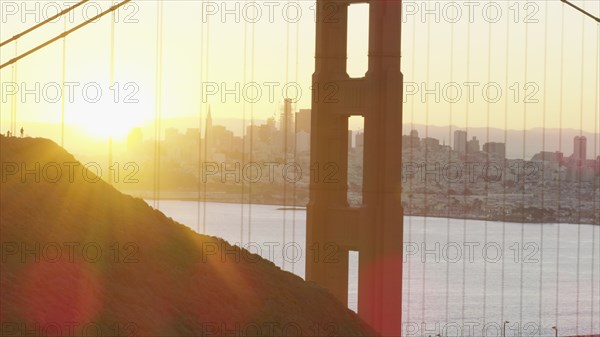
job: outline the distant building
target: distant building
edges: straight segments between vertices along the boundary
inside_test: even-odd
[[[421,139],[421,143],[422,147],[429,150],[437,150],[440,148],[440,144],[438,139],[430,137],[429,137]],[[411,139],[413,139],[412,136]]]
[[[467,149],[467,131],[457,130],[454,133],[454,151],[456,151],[460,153],[465,153]]]
[[[505,143],[493,142],[488,142],[483,145],[483,151],[487,153],[492,158],[504,160],[506,157],[506,145]]]
[[[467,142],[467,152],[472,154],[480,152],[480,147],[479,140],[474,136],[472,139]]]
[[[183,141],[183,136],[177,128],[165,128],[165,134],[164,141],[165,147],[164,151],[167,157],[171,160],[180,161],[182,157],[181,149],[182,147],[180,146]]]
[[[531,160],[531,161],[538,162],[540,162],[561,163],[563,161],[563,157],[564,157],[563,153],[558,151],[554,152],[545,151],[541,151],[533,156]]]
[[[573,149],[573,154],[571,157],[572,160],[576,160],[580,163],[584,162],[587,158],[587,140],[585,136],[576,136],[575,138],[574,136]]]
[[[348,147],[349,149],[354,148],[353,143],[353,132],[352,130],[348,130]]]
[[[364,133],[362,132],[357,132],[357,134],[355,136],[355,147],[364,147]]]
[[[294,136],[295,133],[294,128],[294,122],[292,112],[291,99],[287,98],[284,101],[283,111],[280,116],[280,127],[279,129],[281,136],[282,151],[286,152],[290,152],[293,150],[295,137]]]
[[[298,132],[303,131],[309,134],[310,134],[311,130],[311,110],[309,109],[300,109],[296,114],[296,132]]]
[[[307,152],[310,151],[310,134],[303,130],[302,130],[296,133],[296,149],[297,153]]]
[[[231,151],[235,149],[234,144],[234,135],[232,131],[226,129],[226,127],[221,125],[213,125],[212,128],[212,138],[213,146],[211,150],[221,152],[227,152]],[[211,153],[209,150],[209,154]]]
[[[274,139],[274,136],[277,130],[276,130],[275,126],[275,122],[274,118],[268,118],[266,124],[263,124],[258,127],[258,137],[257,135],[253,135],[253,137],[257,137],[260,143],[261,142],[266,144],[270,144]]]
[[[197,162],[199,157],[200,132],[200,128],[188,128],[184,136],[183,135],[183,139],[184,144],[180,144],[182,149],[181,153],[184,159],[189,162]]]
[[[410,148],[419,148],[420,144],[420,140],[419,135],[417,130],[411,130],[410,135],[407,137],[403,137],[403,147]]]

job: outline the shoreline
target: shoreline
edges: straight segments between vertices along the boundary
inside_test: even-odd
[[[448,219],[459,220],[468,220],[513,223],[546,225],[565,224],[579,225],[580,224],[600,226],[600,223],[594,223],[592,218],[588,221],[561,221],[557,220],[549,221],[544,221],[532,219],[524,219],[517,217],[505,217],[491,218],[483,216],[479,216],[474,214],[461,217],[453,216],[447,216],[440,214],[427,214],[416,212],[413,213],[405,212],[403,216],[412,216],[426,218]],[[159,198],[158,201],[181,201],[204,202],[231,204],[241,204],[242,198],[233,201],[229,194],[213,194],[211,198],[202,199],[197,197],[187,196],[183,196],[177,192],[171,194],[179,194]],[[259,205],[279,207],[277,210],[288,211],[301,211],[306,210],[307,204],[277,202],[278,200],[272,199],[270,200],[254,200],[250,203],[244,203],[247,205]],[[125,193],[137,198],[148,200],[153,200],[151,193],[131,193],[131,191],[122,191]],[[216,195],[225,197],[223,198],[214,198]]]

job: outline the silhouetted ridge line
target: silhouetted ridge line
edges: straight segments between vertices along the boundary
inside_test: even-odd
[[[102,335],[114,335],[117,327],[122,335],[151,336],[198,336],[225,331],[260,331],[262,336],[279,336],[300,330],[302,336],[321,336],[333,332],[339,336],[374,336],[369,327],[325,290],[290,273],[282,271],[272,263],[218,238],[198,234],[148,206],[144,201],[121,193],[103,181],[94,179],[93,170],[87,169],[70,154],[48,139],[8,138],[1,136],[0,141],[0,159],[2,166],[2,182],[0,192],[0,226],[2,243],[0,309],[0,324],[16,334],[37,329],[40,336],[51,325],[66,332],[70,325],[76,335],[84,335],[78,330],[93,325],[102,330]],[[65,169],[58,179],[50,168],[73,167],[69,174]],[[14,171],[17,167],[28,169],[26,176]]]

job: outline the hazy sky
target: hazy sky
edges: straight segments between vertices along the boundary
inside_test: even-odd
[[[427,1],[404,1],[402,67],[405,83],[404,123],[453,124],[462,127],[488,126],[516,129],[539,127],[565,127],[597,132],[600,127],[598,104],[598,76],[599,24],[558,1]],[[254,118],[263,120],[280,112],[287,82],[289,96],[298,98],[297,108],[310,108],[310,81],[314,65],[315,1],[251,2],[186,0],[163,2],[162,117],[205,115],[209,103],[215,118],[245,118],[250,122],[253,94],[251,82],[263,92],[253,107]],[[119,11],[116,25],[114,78],[117,84],[110,90],[110,16],[67,37],[66,82],[73,82],[73,95],[66,91],[66,122],[71,126],[99,137],[123,137],[130,127],[152,122],[155,114],[157,1],[136,1]],[[60,123],[61,103],[56,91],[62,81],[62,40],[17,63],[17,100],[18,126],[32,122]],[[2,41],[52,15],[73,2],[39,1],[13,2],[2,0],[1,5]],[[368,23],[366,5],[354,5],[351,12],[348,72],[353,76],[361,76],[366,69]],[[62,32],[65,22],[61,20],[20,39],[17,51],[22,52]],[[12,69],[8,67],[0,72],[2,87],[1,132],[6,133],[10,121]],[[102,0],[80,8],[68,20],[67,27],[73,27],[109,4]],[[599,1],[574,1],[596,15],[600,15]],[[1,49],[2,63],[15,56],[15,43]],[[57,128],[50,128],[42,135],[56,139],[60,134]],[[39,82],[38,103],[34,94],[20,96],[24,89],[35,90]],[[240,103],[232,93],[221,97],[224,88],[239,92]],[[435,94],[422,96],[423,89],[432,89]],[[94,103],[98,87],[103,93]],[[431,9],[431,14],[422,16],[424,9]],[[256,7],[263,13],[256,17]],[[223,17],[225,8],[231,11]]]

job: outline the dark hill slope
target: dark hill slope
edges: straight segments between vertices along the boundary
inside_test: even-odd
[[[217,238],[197,234],[148,206],[144,201],[122,194],[102,181],[92,182],[94,174],[77,164],[74,157],[48,139],[23,139],[0,137],[0,157],[2,173],[0,196],[0,235],[2,243],[2,258],[0,280],[0,318],[3,336],[19,336],[28,333],[52,335],[59,331],[64,335],[96,335],[99,328],[101,336],[224,336],[227,329],[232,336],[260,336],[331,335],[347,336],[374,335],[369,328],[325,290],[290,273],[282,271],[270,262]],[[32,171],[23,176],[23,169],[39,171],[39,180]],[[59,167],[62,175],[56,176]]]

